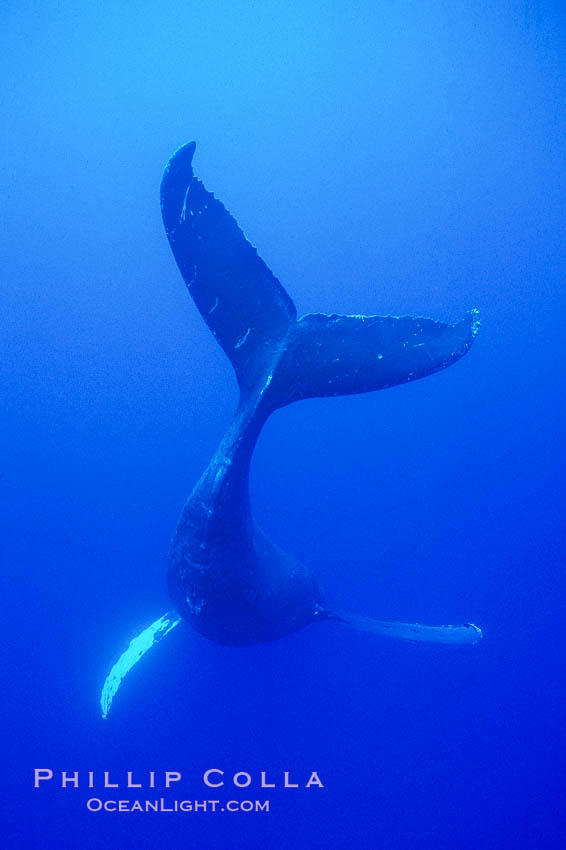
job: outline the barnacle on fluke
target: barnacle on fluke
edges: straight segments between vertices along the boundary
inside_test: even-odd
[[[192,166],[195,145],[193,141],[177,151],[166,166],[161,185],[161,206],[165,229],[177,263],[198,310],[234,366],[241,394],[236,414],[219,447],[185,504],[173,539],[168,570],[169,591],[174,607],[134,639],[108,675],[101,697],[102,714],[106,717],[121,680],[141,657],[183,619],[209,639],[234,645],[273,640],[318,620],[331,619],[360,630],[412,640],[473,645],[481,638],[481,630],[474,625],[440,626],[386,622],[325,608],[311,572],[273,544],[253,521],[248,492],[249,467],[258,435],[271,412],[299,399],[369,392],[425,377],[454,363],[468,351],[479,328],[478,312],[474,309],[453,325],[426,318],[312,314],[298,318],[293,301],[245,237],[230,213],[194,176]]]

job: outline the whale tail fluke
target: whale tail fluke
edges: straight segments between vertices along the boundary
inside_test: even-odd
[[[167,163],[161,185],[161,203],[164,225],[176,261],[198,309],[217,340],[233,364],[243,395],[269,389],[270,407],[274,409],[303,398],[363,393],[407,382],[436,372],[456,361],[469,349],[479,327],[478,312],[473,310],[457,323],[449,324],[426,318],[309,314],[297,320],[297,311],[291,298],[246,238],[233,217],[193,174],[192,163],[196,143],[191,142],[178,150]]]
[[[348,612],[338,611],[328,611],[326,618],[339,622],[356,630],[378,635],[392,637],[411,641],[461,645],[470,645],[477,644],[482,638],[482,629],[470,623],[458,625],[430,626],[416,623],[412,624],[399,622],[386,622]]]

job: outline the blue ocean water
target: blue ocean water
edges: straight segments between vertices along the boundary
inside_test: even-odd
[[[11,848],[400,848],[558,848],[564,846],[564,364],[566,19],[561,5],[549,2],[279,2],[94,4],[7,1],[1,11],[4,92],[2,287],[3,506],[1,532],[6,626],[3,637],[5,818],[2,845]],[[485,632],[479,647],[452,647],[395,642],[321,622],[274,643],[241,648],[221,647],[180,626],[142,660],[122,686],[108,721],[99,718],[98,694],[109,668],[132,637],[169,608],[165,577],[169,543],[184,501],[229,424],[238,393],[230,365],[196,310],[173,261],[159,215],[158,186],[164,164],[177,146],[196,138],[195,171],[226,205],[303,312],[426,315],[453,322],[472,306],[482,311],[481,333],[463,361],[422,381],[369,395],[302,401],[275,413],[262,433],[252,466],[252,503],[257,520],[275,541],[316,573],[328,604],[382,619],[438,623],[475,621]],[[91,797],[106,799],[270,799],[270,812],[88,812]],[[208,768],[252,774],[251,788],[206,789],[201,777]],[[281,784],[285,770],[302,786],[315,770],[326,787],[260,789],[260,773]],[[149,772],[182,772],[182,781],[169,790],[147,788]],[[80,771],[80,788],[61,788],[61,771]],[[33,789],[34,768],[53,769],[54,779]],[[128,770],[146,786],[137,792],[123,788]],[[121,789],[101,789],[104,770]]]

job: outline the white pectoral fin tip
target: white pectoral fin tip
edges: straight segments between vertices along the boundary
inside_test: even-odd
[[[107,718],[113,699],[123,679],[139,660],[157,643],[164,637],[180,622],[181,618],[176,612],[168,612],[153,623],[132,640],[127,648],[121,655],[110,671],[105,681],[101,695],[100,702],[102,717]]]
[[[470,623],[455,625],[429,626],[416,623],[388,622],[376,620],[371,618],[339,611],[335,613],[336,619],[358,630],[407,640],[416,641],[464,645],[472,645],[478,643],[482,637],[482,632],[480,628]]]

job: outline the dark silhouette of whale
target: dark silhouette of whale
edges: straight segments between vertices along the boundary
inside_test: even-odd
[[[299,318],[292,300],[246,238],[229,212],[193,175],[194,141],[177,150],[166,166],[161,185],[162,218],[174,257],[197,308],[234,367],[240,391],[239,403],[232,423],[185,505],[173,539],[168,570],[169,591],[175,610],[163,616],[135,638],[108,675],[101,698],[102,712],[105,717],[122,678],[145,652],[183,619],[209,639],[226,644],[240,645],[276,639],[320,619],[333,619],[362,630],[409,639],[471,644],[481,639],[481,631],[473,625],[427,627],[419,624],[387,623],[325,608],[314,578],[308,570],[270,541],[252,519],[248,488],[250,462],[259,433],[272,411],[304,398],[363,393],[409,382],[448,367],[467,352],[479,328],[477,310],[452,325],[425,318],[310,314]]]

